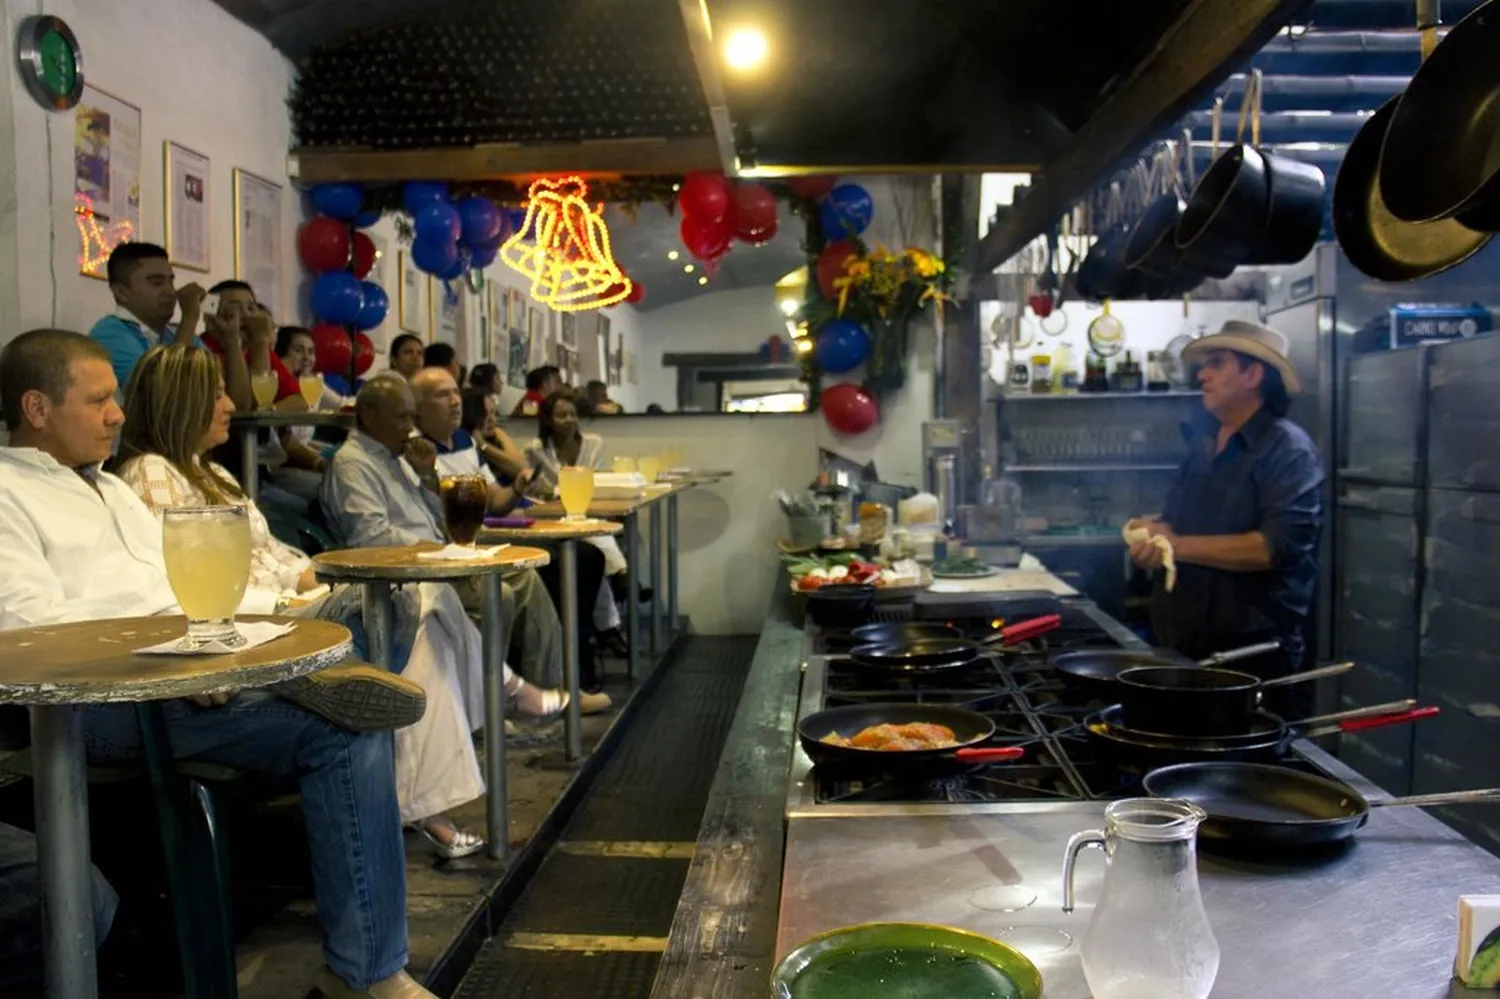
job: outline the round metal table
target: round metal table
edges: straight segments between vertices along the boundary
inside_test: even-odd
[[[477,538],[479,544],[510,543],[554,543],[558,546],[560,586],[562,605],[560,609],[563,644],[565,685],[569,695],[569,702],[565,712],[566,760],[577,761],[582,755],[578,630],[579,612],[576,582],[577,542],[586,538],[619,535],[624,529],[621,524],[605,520],[587,519],[582,521],[540,520],[527,527],[482,527]]]
[[[177,616],[101,620],[0,631],[0,703],[27,705],[30,711],[39,861],[43,900],[47,995],[75,999],[94,999],[98,994],[91,884],[86,763],[79,704],[130,703],[196,696],[271,685],[342,663],[352,650],[351,634],[340,625],[313,619],[247,617],[242,620],[272,620],[295,624],[293,632],[251,649],[223,655],[138,655],[133,652],[186,634],[186,618]]]
[[[508,806],[506,790],[503,667],[506,654],[501,585],[503,573],[546,566],[551,558],[545,550],[511,545],[487,558],[442,560],[420,558],[421,553],[440,550],[443,545],[427,543],[409,546],[348,549],[321,553],[312,560],[319,581],[357,583],[363,586],[363,619],[370,646],[370,658],[380,667],[391,671],[394,617],[392,586],[415,582],[445,582],[473,578],[480,579],[484,673],[487,854],[502,860],[508,847]]]
[[[241,434],[241,463],[240,484],[247,496],[256,497],[258,490],[258,431],[262,428],[282,429],[293,427],[341,427],[347,429],[355,427],[354,412],[271,410],[235,413],[231,418],[231,428]]]

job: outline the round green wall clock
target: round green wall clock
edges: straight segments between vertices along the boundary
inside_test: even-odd
[[[84,70],[82,53],[76,37],[64,21],[51,15],[33,15],[23,21],[17,34],[16,51],[18,69],[28,91],[43,107],[57,111],[68,111],[79,102],[84,84]]]

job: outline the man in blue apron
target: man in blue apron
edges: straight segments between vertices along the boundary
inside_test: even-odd
[[[1169,492],[1160,520],[1137,520],[1130,525],[1167,540],[1177,567],[1175,584],[1168,590],[1166,572],[1156,575],[1151,617],[1157,643],[1194,658],[1273,639],[1280,641],[1281,651],[1233,664],[1266,679],[1302,668],[1306,647],[1305,624],[1312,603],[1317,575],[1317,551],[1322,522],[1321,489],[1324,477],[1322,460],[1308,434],[1284,417],[1300,384],[1287,355],[1287,338],[1273,330],[1247,322],[1230,321],[1216,334],[1199,339],[1184,351],[1184,362],[1203,365],[1199,375],[1207,418]],[[1150,571],[1162,568],[1166,547],[1149,539],[1133,542],[1129,552],[1137,565]],[[1285,709],[1307,698],[1299,696],[1279,705]]]

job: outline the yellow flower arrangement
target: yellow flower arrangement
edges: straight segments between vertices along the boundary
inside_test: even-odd
[[[913,246],[900,253],[894,253],[881,244],[875,248],[851,259],[845,266],[843,275],[833,281],[837,294],[837,312],[842,315],[852,300],[860,300],[870,311],[882,317],[920,307],[933,300],[941,302],[951,300],[942,290],[947,268],[937,256]]]

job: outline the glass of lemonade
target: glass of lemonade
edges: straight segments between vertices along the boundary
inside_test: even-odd
[[[279,385],[278,377],[274,371],[269,371],[258,373],[251,373],[251,380],[252,392],[258,408],[267,410],[274,403]]]
[[[636,473],[637,469],[635,458],[622,456],[613,459],[612,468],[615,473],[628,474]]]
[[[231,647],[246,644],[234,625],[234,616],[248,584],[252,536],[245,506],[176,507],[163,512],[163,555],[169,582],[189,623],[183,646],[196,649],[216,641]]]
[[[559,470],[558,483],[559,497],[565,511],[567,521],[581,521],[587,519],[587,512],[593,498],[594,488],[594,472],[592,468],[576,466],[564,466]]]
[[[300,394],[310,410],[316,410],[323,394],[324,383],[321,375],[314,374],[300,376],[298,380]]]
[[[637,469],[648,485],[655,482],[660,468],[660,460],[658,455],[644,455],[637,458]]]

